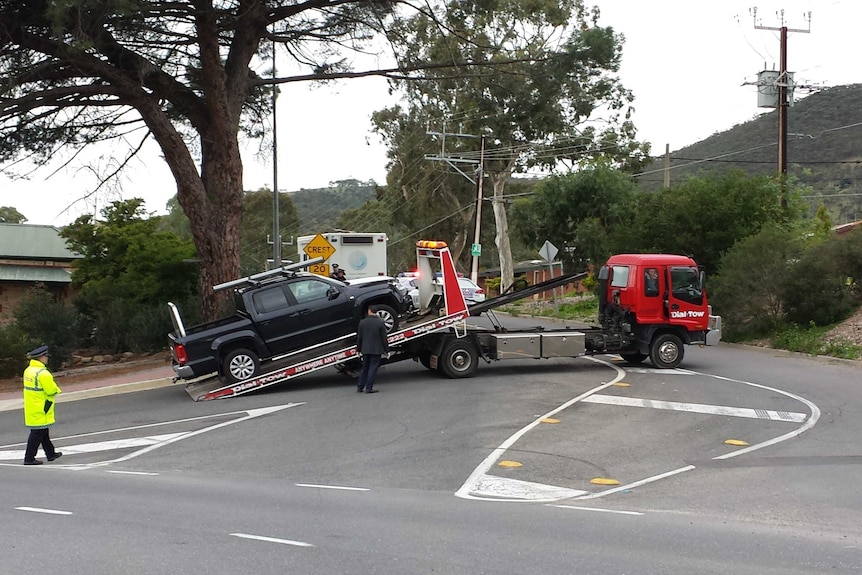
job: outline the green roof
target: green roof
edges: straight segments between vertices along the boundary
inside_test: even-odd
[[[57,267],[39,266],[26,266],[0,265],[0,281],[44,282],[51,283],[71,283],[71,274],[70,270]]]
[[[65,240],[61,237],[58,229],[52,226],[44,225],[16,224],[0,223],[0,258],[15,259],[70,261],[81,257],[68,249]]]

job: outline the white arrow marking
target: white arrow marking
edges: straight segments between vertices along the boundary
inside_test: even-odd
[[[81,470],[129,460],[175,442],[227,426],[274,413],[289,408],[302,405],[305,403],[291,403],[282,405],[212,415],[111,430],[84,434],[55,439],[55,442],[76,438],[113,433],[188,422],[244,414],[244,416],[194,431],[164,434],[135,438],[131,438],[80,444],[70,446],[64,445],[58,447],[65,455],[80,454],[122,449],[141,448],[136,451],[115,459],[76,466],[72,465],[61,466],[67,469]],[[0,451],[0,461],[23,460],[24,449]]]
[[[104,465],[126,461],[170,444],[211,431],[258,417],[274,413],[289,408],[301,405],[303,403],[290,403],[290,404],[247,410],[247,415],[237,419],[217,424],[191,432],[180,434],[180,435],[156,444],[149,445],[139,450],[116,459],[91,465]]]
[[[161,435],[96,442],[69,446],[63,445],[62,450],[64,456],[75,454],[90,453],[120,449],[126,449],[145,446],[155,445],[175,438],[179,436],[185,435],[185,433],[173,433]],[[24,450],[11,450],[9,451],[0,451],[0,461],[19,460],[23,459],[24,455]]]

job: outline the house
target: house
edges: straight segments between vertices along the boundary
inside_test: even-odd
[[[68,249],[58,229],[52,226],[40,225],[0,223],[0,325],[9,324],[14,318],[12,312],[31,287],[42,284],[62,301],[71,295],[71,273],[72,261],[82,258]]]

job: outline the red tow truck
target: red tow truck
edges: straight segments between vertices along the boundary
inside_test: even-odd
[[[501,325],[492,310],[513,302],[585,278],[587,273],[569,274],[467,306],[457,282],[457,276],[448,247],[444,242],[420,241],[416,243],[420,295],[419,308],[403,319],[400,329],[389,334],[390,356],[384,364],[411,359],[450,378],[471,377],[475,372],[481,359],[486,362],[507,359],[570,357],[599,354],[618,354],[629,363],[640,363],[648,358],[656,368],[675,368],[682,363],[685,345],[716,345],[721,337],[721,318],[711,313],[704,284],[705,277],[691,257],[665,254],[624,254],[612,256],[598,271],[599,291],[599,325],[586,327],[507,329]],[[195,401],[230,397],[284,382],[326,367],[336,367],[347,372],[358,357],[354,333],[338,339],[290,353],[269,363],[267,372],[244,381],[228,383],[215,376],[187,383],[186,390]],[[493,328],[467,325],[466,318],[484,313],[492,319]],[[435,264],[442,269],[442,284],[433,281]],[[176,313],[173,318],[178,331],[184,329]]]

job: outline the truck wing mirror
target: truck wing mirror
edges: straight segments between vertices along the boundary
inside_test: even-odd
[[[338,297],[340,293],[338,289],[333,286],[334,287],[330,287],[327,291],[327,295],[329,300],[333,300],[337,298]]]

